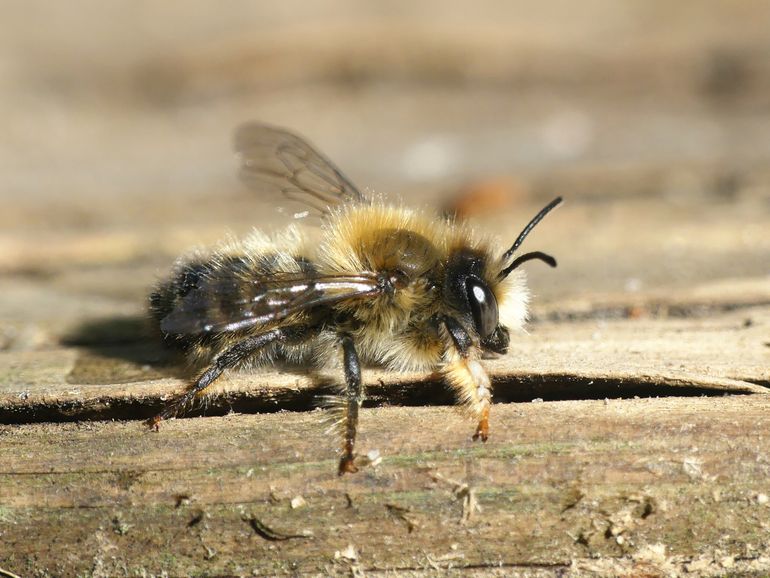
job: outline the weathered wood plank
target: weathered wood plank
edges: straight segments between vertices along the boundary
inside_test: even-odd
[[[325,411],[175,420],[153,434],[134,421],[8,426],[0,427],[0,566],[24,575],[93,573],[104,575],[167,572],[171,575],[315,572],[321,574],[358,570],[428,570],[432,568],[519,569],[600,569],[606,573],[631,572],[669,573],[696,566],[708,572],[770,570],[767,449],[770,435],[770,398],[762,396],[559,402],[496,405],[493,436],[485,445],[471,443],[468,422],[454,410],[442,408],[379,408],[362,412],[361,452],[377,450],[383,461],[353,476],[336,477],[334,439],[324,433]]]

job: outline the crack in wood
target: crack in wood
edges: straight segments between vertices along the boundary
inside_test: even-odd
[[[757,393],[756,386],[767,387],[770,383],[765,381],[746,381],[744,389],[720,389],[717,384],[705,382],[701,384],[671,379],[667,382],[654,376],[644,376],[616,378],[587,377],[564,374],[500,376],[493,379],[495,403],[528,403],[536,401],[592,400],[634,398],[722,396]],[[0,424],[117,420],[145,420],[156,414],[164,405],[160,395],[139,398],[123,397],[99,397],[77,401],[39,401],[0,407]],[[193,409],[182,417],[221,416],[232,412],[250,414],[287,411],[298,412],[314,411],[321,406],[320,401],[337,391],[331,386],[323,384],[317,387],[294,389],[276,389],[269,392],[240,391],[206,397],[204,406]],[[380,382],[367,386],[367,397],[364,407],[370,408],[388,405],[409,406],[447,406],[455,403],[451,392],[438,380],[390,383]]]

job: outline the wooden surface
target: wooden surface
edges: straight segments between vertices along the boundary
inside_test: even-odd
[[[29,3],[10,8],[0,24],[3,106],[8,125],[0,142],[0,574],[22,576],[505,575],[767,575],[770,571],[770,396],[770,77],[766,3],[590,2],[564,21],[570,2],[490,2],[461,18],[442,1],[383,10],[369,4],[336,0],[322,10],[300,3],[270,9],[252,4],[191,2],[183,19],[176,9],[119,2],[98,10],[80,0],[41,25]],[[366,464],[358,475],[336,477],[337,448],[322,401],[336,375],[289,367],[226,376],[198,410],[151,433],[142,422],[186,384],[185,370],[145,330],[147,290],[183,251],[258,227],[275,231],[287,222],[270,203],[238,186],[228,140],[237,123],[255,118],[291,127],[309,136],[364,188],[426,209],[489,191],[501,204],[472,216],[475,226],[508,244],[531,215],[558,193],[568,200],[527,239],[527,248],[555,254],[559,268],[528,267],[534,307],[526,333],[513,335],[510,354],[487,362],[495,386],[490,441],[472,443],[473,424],[452,407],[452,397],[434,376],[365,370],[368,398],[361,416],[359,450]]]
[[[297,571],[346,575],[352,567],[363,571],[468,568],[491,576],[517,570],[599,569],[605,573],[685,570],[696,567],[713,571],[770,570],[768,514],[767,414],[770,403],[764,394],[732,397],[610,400],[507,404],[494,408],[494,436],[483,447],[469,440],[469,424],[451,408],[381,408],[364,411],[361,447],[379,451],[382,463],[340,480],[335,473],[335,456],[318,412],[177,419],[155,434],[130,421],[1,426],[4,453],[13,457],[3,465],[2,491],[4,564],[27,576],[45,567],[50,574],[85,572],[134,575],[162,567],[173,575],[208,574],[262,575]]]

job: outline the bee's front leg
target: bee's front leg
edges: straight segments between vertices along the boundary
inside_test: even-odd
[[[444,320],[444,325],[454,347],[449,348],[446,355],[446,362],[443,368],[443,372],[448,382],[457,393],[459,401],[465,405],[474,417],[479,421],[473,439],[487,441],[489,434],[489,416],[491,404],[491,382],[485,370],[478,360],[479,350],[468,333],[456,319],[447,316]]]
[[[357,430],[359,410],[363,402],[364,396],[359,359],[352,337],[343,333],[340,337],[343,353],[343,362],[346,385],[345,394],[344,438],[343,453],[339,463],[338,474],[342,475],[346,473],[356,473],[358,469],[354,463],[354,448]]]

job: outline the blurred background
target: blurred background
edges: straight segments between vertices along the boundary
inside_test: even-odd
[[[560,259],[560,270],[530,266],[538,307],[594,296],[717,287],[724,278],[767,285],[770,241],[770,3],[759,1],[588,0],[577,4],[568,0],[373,2],[342,0],[319,2],[75,0],[66,3],[5,0],[0,7],[0,87],[3,127],[0,137],[0,268],[4,296],[3,319],[47,319],[142,311],[146,290],[181,251],[254,227],[281,227],[281,216],[264,199],[238,182],[231,140],[235,126],[253,119],[289,127],[310,139],[363,189],[411,204],[459,211],[509,244],[533,213],[558,193],[568,201],[529,238],[526,249],[550,251]]]

